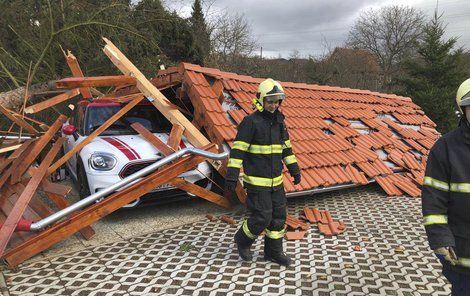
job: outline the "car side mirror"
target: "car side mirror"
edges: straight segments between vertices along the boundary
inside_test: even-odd
[[[76,126],[75,126],[71,124],[69,125],[67,125],[62,128],[63,133],[66,135],[73,135],[77,130]]]

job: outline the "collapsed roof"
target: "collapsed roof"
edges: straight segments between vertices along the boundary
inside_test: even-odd
[[[406,97],[363,90],[287,82],[281,82],[286,93],[286,99],[280,108],[285,115],[293,147],[302,171],[303,181],[295,187],[285,170],[284,184],[288,193],[301,192],[350,184],[366,184],[375,180],[388,195],[394,196],[406,194],[419,197],[428,152],[439,136],[436,126],[410,98]],[[161,70],[152,82],[161,88],[181,86],[176,95],[179,99],[188,96],[194,108],[195,123],[204,128],[213,142],[232,145],[236,135],[236,127],[245,116],[253,112],[252,103],[258,84],[264,79],[231,73],[187,63],[182,63],[177,67]]]

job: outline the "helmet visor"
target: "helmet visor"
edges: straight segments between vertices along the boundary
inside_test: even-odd
[[[269,95],[265,96],[264,101],[268,103],[272,103],[279,102],[283,100],[284,100],[285,96],[284,94],[275,94],[273,95]]]
[[[459,106],[469,106],[470,104],[470,92],[469,92],[463,96],[459,104]]]

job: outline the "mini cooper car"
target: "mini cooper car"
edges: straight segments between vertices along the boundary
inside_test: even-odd
[[[78,187],[80,198],[84,198],[117,182],[164,157],[164,155],[135,131],[130,125],[137,122],[141,124],[164,142],[167,142],[172,125],[150,102],[144,100],[139,104],[135,106],[77,153],[66,162],[67,170]],[[62,133],[66,140],[63,147],[65,153],[71,150],[122,108],[123,104],[103,99],[97,99],[91,102],[87,101],[78,102],[69,119],[63,126]],[[166,184],[155,189],[150,193],[125,206],[134,207],[144,201],[171,200],[175,198],[189,197],[188,193]],[[211,173],[211,167],[204,161],[196,169],[183,173],[179,177],[208,189],[212,186],[209,180]],[[192,147],[184,136],[180,143],[180,148]]]

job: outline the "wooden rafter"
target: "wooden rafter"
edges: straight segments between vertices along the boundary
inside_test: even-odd
[[[18,182],[24,173],[35,160],[39,154],[50,141],[60,128],[67,119],[67,117],[61,114],[59,117],[45,134],[35,141],[34,145],[30,151],[19,163],[12,175],[12,182]]]
[[[73,89],[71,90],[53,97],[45,101],[29,106],[25,108],[25,113],[29,114],[38,112],[65,101],[70,99],[80,94],[79,90],[77,89]]]
[[[205,199],[216,204],[225,208],[230,208],[231,206],[229,201],[223,197],[217,194],[199,186],[189,182],[181,178],[175,178],[168,183],[180,189],[188,192]],[[169,146],[162,141],[139,123],[135,123],[131,125],[136,131],[161,152],[165,156],[169,155],[175,152],[175,148]]]
[[[60,241],[72,235],[79,230],[93,223],[152,190],[160,185],[164,184],[173,179],[182,173],[193,168],[206,159],[200,156],[190,155],[179,160],[163,169],[153,173],[143,179],[120,191],[116,192],[101,202],[91,205],[67,220],[56,224],[50,227],[29,240],[5,253],[4,258],[7,263],[10,267],[14,267],[32,256],[50,247]],[[214,145],[206,146],[206,150],[214,152]]]
[[[24,120],[14,115],[16,113],[0,105],[0,112],[2,113],[8,118],[14,122],[14,123],[28,131],[36,135],[39,134],[39,131],[37,130]]]
[[[71,89],[79,87],[103,87],[108,86],[131,85],[136,85],[136,79],[130,76],[120,75],[118,76],[109,76],[87,77],[74,77],[66,78],[56,81],[56,87],[59,88]]]
[[[167,145],[173,149],[173,150],[177,150],[181,141],[182,136],[185,128],[178,124],[174,124],[171,130],[167,143]]]
[[[61,147],[65,140],[64,138],[59,138],[48,153],[38,168],[34,175],[25,187],[3,225],[0,229],[0,254],[3,254],[8,242],[12,235],[25,210],[39,185],[45,174],[50,164],[53,160],[55,156],[59,151]]]
[[[68,51],[66,55],[64,51],[64,53],[67,63],[74,77],[84,77],[83,73],[75,56],[69,51]],[[90,99],[92,98],[92,95],[88,87],[83,87],[79,89],[81,94],[82,94],[83,98]]]
[[[105,53],[115,65],[123,74],[135,77],[138,89],[146,96],[150,99],[152,103],[168,120],[174,124],[177,123],[185,128],[184,134],[190,143],[197,147],[201,147],[209,144],[210,143],[199,130],[196,129],[191,123],[180,111],[173,107],[166,97],[137,69],[127,58],[110,40],[103,38],[106,43],[106,45],[103,50]]]

